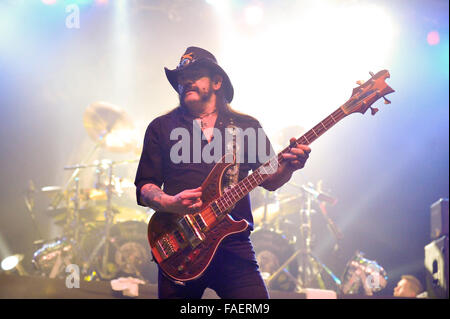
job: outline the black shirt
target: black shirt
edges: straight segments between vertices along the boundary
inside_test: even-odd
[[[137,200],[138,204],[144,206],[140,199],[140,191],[142,186],[148,183],[152,183],[162,188],[165,193],[172,196],[184,190],[196,188],[202,184],[216,163],[227,150],[225,129],[232,125],[245,131],[249,128],[255,130],[256,141],[244,135],[242,148],[242,158],[239,162],[239,180],[247,176],[250,170],[255,170],[273,155],[273,150],[259,122],[253,117],[225,110],[219,112],[215,124],[215,129],[219,130],[221,134],[213,137],[209,143],[222,144],[221,152],[214,153],[216,159],[211,162],[198,154],[199,150],[203,151],[208,142],[201,131],[200,127],[191,115],[182,107],[178,107],[168,113],[158,117],[151,122],[147,128],[144,139],[143,149],[137,171],[135,180]],[[245,219],[249,224],[248,229],[241,233],[231,235],[224,239],[219,246],[247,260],[255,260],[255,256],[249,239],[250,233],[253,229],[253,220],[249,196],[247,195],[237,203],[230,214],[235,220]],[[172,159],[180,160],[180,152],[171,153],[175,144],[185,142],[188,136],[188,152],[182,154],[187,161],[175,163]],[[261,157],[259,145],[265,145],[265,152]],[[178,132],[190,133],[182,135],[174,134]],[[262,134],[258,136],[258,129]],[[216,141],[219,137],[223,141]],[[264,142],[260,137],[264,136]]]

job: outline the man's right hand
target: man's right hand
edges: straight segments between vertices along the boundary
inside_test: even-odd
[[[202,192],[201,187],[185,190],[173,196],[171,196],[165,193],[156,185],[149,183],[141,187],[141,203],[158,211],[162,211],[171,213],[182,214],[182,215],[196,212],[203,204],[201,198]]]
[[[166,210],[173,213],[182,214],[194,213],[196,211],[204,204],[201,199],[202,191],[201,187],[197,187],[199,188],[185,190],[179,193],[174,196],[171,196],[167,203]]]

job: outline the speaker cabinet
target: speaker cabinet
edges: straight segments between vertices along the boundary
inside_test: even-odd
[[[449,268],[449,240],[448,236],[442,236],[442,237],[433,241],[429,244],[425,246],[425,263],[424,261],[426,272],[426,285],[429,298],[448,298],[449,296],[448,292],[449,286],[448,276]]]
[[[449,236],[449,202],[448,198],[442,198],[437,201],[431,205],[430,210],[430,225],[431,227],[430,231],[430,235],[432,240],[437,239],[443,236]]]

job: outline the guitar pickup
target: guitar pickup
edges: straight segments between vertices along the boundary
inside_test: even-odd
[[[198,229],[195,224],[195,222],[192,216],[190,215],[184,215],[178,222],[179,225],[181,230],[185,236],[192,247],[194,247],[201,243],[205,238],[205,237]]]
[[[202,216],[200,216],[202,215],[198,213],[194,215],[194,220],[195,218],[196,223],[200,228],[203,232],[207,230],[207,225]]]
[[[211,210],[214,214],[216,218],[220,216],[220,210],[216,201],[215,201],[210,204],[210,206]]]

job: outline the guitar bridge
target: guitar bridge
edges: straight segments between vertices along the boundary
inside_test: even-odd
[[[196,226],[193,217],[190,215],[184,215],[178,222],[179,225],[181,230],[192,247],[194,247],[201,243],[205,238],[205,237],[199,230]]]

